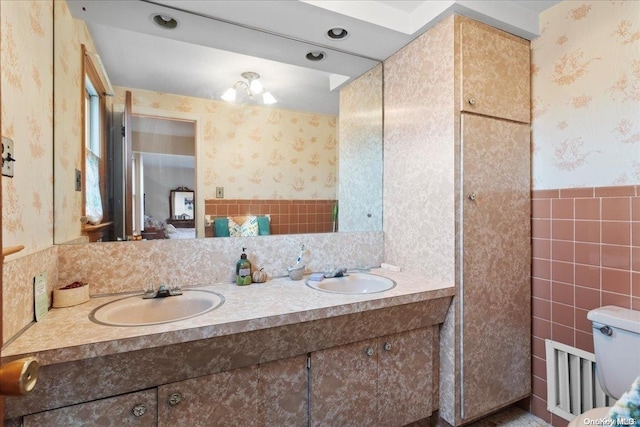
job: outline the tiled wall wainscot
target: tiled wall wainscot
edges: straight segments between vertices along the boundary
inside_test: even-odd
[[[534,386],[533,413],[556,425],[563,425],[567,421],[546,412],[546,376],[544,340],[550,339],[593,353],[593,340],[590,323],[587,318],[587,312],[600,306],[611,305],[640,310],[640,186],[607,187],[537,190],[532,192],[532,246],[533,250],[532,279],[533,382]]]
[[[330,232],[334,230],[333,215],[333,208],[338,204],[337,200],[311,200],[251,199],[247,200],[235,199],[207,199],[205,203],[205,214],[212,218],[243,215],[269,215],[270,219],[271,234],[310,233],[317,233]]]

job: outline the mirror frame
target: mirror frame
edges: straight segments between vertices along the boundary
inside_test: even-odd
[[[184,218],[185,213],[179,214],[176,213],[176,206],[178,201],[181,200],[185,203],[190,197],[192,204],[195,204],[194,194],[195,192],[184,186],[180,186],[170,191],[169,201],[170,203],[170,220],[195,220],[195,210],[195,206],[191,207],[194,213],[191,218]]]

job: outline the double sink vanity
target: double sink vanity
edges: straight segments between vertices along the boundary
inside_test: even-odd
[[[41,364],[38,384],[30,395],[6,398],[5,416],[9,423],[22,421],[24,426],[71,425],[91,420],[92,425],[232,425],[255,426],[284,425],[403,425],[429,417],[437,407],[439,354],[438,325],[443,322],[454,292],[454,287],[402,272],[374,269],[371,274],[361,273],[315,282],[282,278],[242,287],[227,283],[184,287],[182,296],[143,300],[139,295],[117,295],[94,297],[82,305],[50,311],[44,320],[33,325],[3,350],[3,362],[34,355]]]
[[[107,326],[145,326],[178,321],[205,314],[220,307],[225,301],[224,296],[210,289],[189,289],[184,291],[180,288],[172,289],[161,287],[161,291],[152,290],[147,292],[110,301],[94,309],[89,316],[93,322]],[[311,288],[327,292],[341,294],[367,294],[387,291],[396,285],[395,281],[386,277],[360,272],[348,274],[317,280],[308,279],[304,282]],[[174,296],[179,298],[168,298]]]

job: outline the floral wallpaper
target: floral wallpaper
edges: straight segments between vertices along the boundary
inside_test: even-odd
[[[53,38],[52,3],[39,1],[12,1],[3,3],[0,11],[1,53],[0,61],[1,65],[2,121],[1,135],[14,140],[14,178],[2,177],[3,197],[2,205],[3,247],[24,245],[26,249],[8,259],[14,259],[51,246],[53,233],[53,196],[51,191],[42,191],[43,187],[50,190],[53,177],[52,158],[53,86],[51,45]]]
[[[337,116],[314,114],[280,109],[271,107],[238,105],[216,100],[195,98],[135,89],[117,88],[114,104],[124,104],[125,90],[131,90],[133,108],[142,107],[200,115],[203,121],[204,145],[200,151],[205,157],[204,176],[204,199],[216,198],[215,187],[224,187],[225,198],[238,199],[336,199],[337,178]]]
[[[540,17],[541,36],[532,42],[532,70],[533,188],[539,189],[630,185],[640,183],[640,66],[640,1],[564,1],[542,13]]]
[[[55,145],[53,158],[55,174],[54,188],[55,230],[55,243],[63,243],[76,239],[81,235],[82,193],[75,191],[75,169],[82,170],[83,159],[82,152],[83,137],[82,132],[82,106],[81,102],[83,89],[82,70],[83,57],[81,45],[84,44],[89,52],[96,52],[91,37],[84,22],[72,18],[65,1],[53,1],[55,20],[54,65],[55,97],[55,122],[54,133]]]

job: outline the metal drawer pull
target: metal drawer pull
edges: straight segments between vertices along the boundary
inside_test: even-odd
[[[139,417],[143,416],[146,412],[146,407],[144,404],[141,404],[137,405],[132,408],[132,412],[135,417]]]
[[[179,404],[181,401],[182,397],[180,393],[174,393],[169,396],[168,402],[171,406],[175,406]]]

